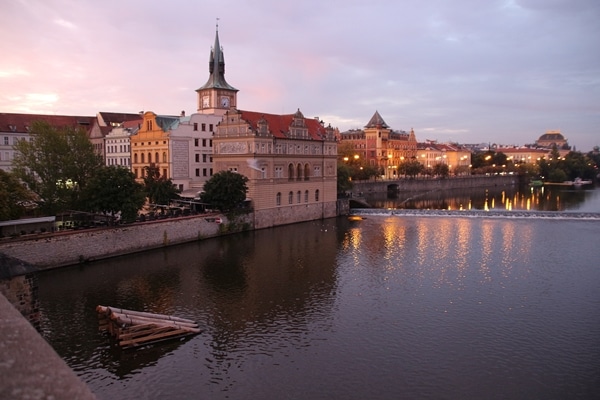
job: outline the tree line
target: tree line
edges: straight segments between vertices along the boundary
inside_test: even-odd
[[[36,216],[53,216],[65,211],[73,210],[114,216],[119,215],[122,222],[133,222],[145,204],[169,205],[172,199],[177,199],[180,192],[174,185],[171,179],[161,175],[158,166],[154,164],[144,167],[143,183],[139,183],[129,168],[114,165],[105,166],[101,157],[95,151],[84,130],[67,127],[57,127],[44,122],[34,122],[31,127],[31,140],[19,140],[13,147],[16,151],[11,172],[0,171],[0,220],[18,219],[29,209],[33,209]],[[247,177],[227,171],[213,175],[206,185],[202,200],[221,210],[229,210],[245,200]]]

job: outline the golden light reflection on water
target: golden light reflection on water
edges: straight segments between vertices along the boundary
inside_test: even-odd
[[[484,284],[500,279],[513,279],[515,265],[528,261],[531,250],[532,232],[527,221],[504,221],[495,219],[449,218],[410,218],[394,216],[378,217],[374,216],[348,229],[343,245],[356,268],[368,268],[374,271],[385,272],[386,276],[379,276],[378,279],[385,279],[388,273],[397,273],[406,274],[407,279],[430,280],[435,287],[452,286],[462,288],[468,280],[473,281],[473,274],[479,275],[474,280]],[[507,203],[513,204],[511,199],[506,198]],[[373,264],[376,259],[377,265]]]

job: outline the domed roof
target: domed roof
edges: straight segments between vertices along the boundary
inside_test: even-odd
[[[542,141],[564,141],[565,139],[563,135],[559,132],[548,132],[540,136],[539,140]]]

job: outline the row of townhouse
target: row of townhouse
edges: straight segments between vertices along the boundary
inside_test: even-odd
[[[107,165],[118,165],[129,168],[140,182],[148,166],[156,166],[163,177],[171,179],[185,197],[196,198],[205,183],[215,172],[229,170],[241,173],[248,177],[248,199],[254,211],[254,227],[259,228],[337,216],[337,144],[336,129],[314,118],[305,118],[299,110],[294,113],[281,115],[240,110],[237,106],[238,90],[226,82],[224,57],[217,30],[209,59],[209,77],[206,83],[197,90],[197,112],[188,116],[183,112],[177,116],[157,114],[151,111],[129,114],[101,112],[94,116],[57,116],[22,114],[0,114],[0,130],[7,126],[5,145],[0,141],[0,167],[9,171],[14,153],[12,147],[17,140],[31,140],[29,128],[34,120],[42,120],[56,126],[71,126],[85,129],[95,149],[104,159]]]

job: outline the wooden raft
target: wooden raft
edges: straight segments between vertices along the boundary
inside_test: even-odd
[[[124,348],[135,347],[155,343],[166,340],[170,340],[200,333],[201,331],[198,326],[194,321],[173,316],[136,311],[98,305],[96,308],[99,320],[99,329],[110,333],[117,341],[120,347]]]

